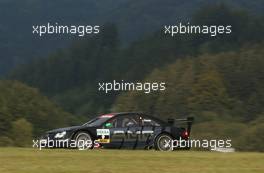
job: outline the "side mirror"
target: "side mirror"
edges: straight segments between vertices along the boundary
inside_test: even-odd
[[[133,127],[135,124],[132,122],[128,122],[126,125],[126,127]]]

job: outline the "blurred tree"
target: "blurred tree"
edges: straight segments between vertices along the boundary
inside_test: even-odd
[[[63,126],[68,125],[72,123],[76,123],[75,118],[70,114],[65,112],[61,109],[55,104],[48,100],[47,97],[41,95],[36,89],[26,86],[26,85],[16,81],[0,81],[0,91],[1,89],[0,98],[0,104],[1,102],[0,109],[0,136],[9,136],[10,133],[11,123],[19,119],[24,118],[34,126],[33,133],[34,136],[40,135],[42,133],[47,130]]]
[[[26,119],[22,118],[17,120],[13,122],[12,123],[12,137],[15,146],[23,147],[30,146],[30,145],[32,142],[32,134],[33,128],[31,124]]]
[[[193,84],[191,97],[188,98],[189,105],[190,109],[195,110],[201,111],[202,110],[208,110],[208,111],[212,110],[217,111],[218,109],[227,108],[229,100],[223,80],[220,74],[216,71],[212,69],[213,70],[208,70],[204,69],[204,72],[203,72],[197,76],[196,82],[194,85]]]

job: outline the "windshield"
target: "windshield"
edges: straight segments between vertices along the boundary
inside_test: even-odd
[[[100,116],[95,118],[89,121],[82,125],[85,126],[99,126],[114,116],[112,115],[102,115]]]

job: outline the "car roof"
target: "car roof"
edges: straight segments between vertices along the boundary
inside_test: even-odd
[[[162,120],[156,117],[146,114],[142,112],[118,112],[114,113],[110,113],[103,115],[100,116],[107,116],[107,115],[115,117],[118,116],[133,115],[137,114],[140,115],[147,117],[154,120],[155,121],[159,122],[160,123],[164,124],[167,123]]]

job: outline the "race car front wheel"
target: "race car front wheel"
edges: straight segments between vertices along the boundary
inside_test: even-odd
[[[93,142],[91,136],[86,132],[78,132],[76,135],[75,141],[76,141],[77,148],[80,150],[92,149],[93,147]]]
[[[158,136],[155,141],[155,146],[156,150],[164,151],[168,151],[172,150],[172,143],[173,139],[171,138],[172,137],[166,134],[162,134]]]

